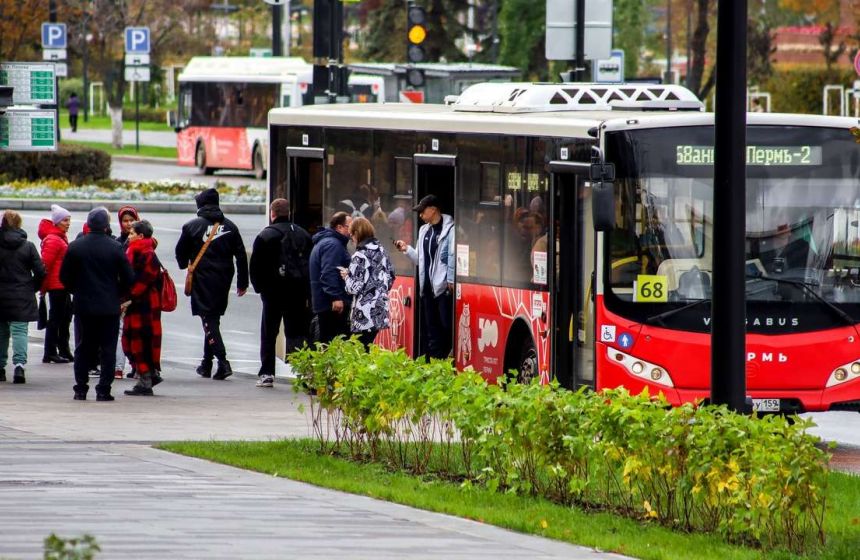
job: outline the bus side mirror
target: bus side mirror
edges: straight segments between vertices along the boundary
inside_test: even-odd
[[[177,111],[169,110],[166,114],[167,118],[167,122],[168,126],[178,133],[182,130],[183,127],[179,125]]]
[[[612,182],[598,182],[592,184],[592,217],[595,230],[599,232],[608,232],[615,228],[615,208],[614,185]]]

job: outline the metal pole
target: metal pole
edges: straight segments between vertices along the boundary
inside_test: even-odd
[[[689,88],[689,79],[691,68],[691,37],[693,0],[688,0],[687,5],[687,18],[686,41],[686,69],[685,82]]]
[[[278,5],[272,5],[272,52],[273,56],[283,56],[283,46],[281,29],[282,11],[282,6]]]
[[[134,81],[133,85],[135,93],[135,108],[136,112],[135,125],[135,142],[136,152],[139,152],[140,145],[139,142],[139,113],[140,93],[138,90],[138,84],[141,82]]]
[[[85,33],[84,38],[83,63],[83,92],[84,100],[83,104],[84,114],[84,122],[88,122],[89,110],[88,102],[89,104],[88,77],[88,41]]]
[[[576,53],[574,74],[575,78],[574,81],[581,82],[585,80],[585,60],[584,56],[585,34],[585,4],[586,0],[576,0],[576,33],[575,37],[576,49]]]
[[[56,129],[57,141],[59,145],[61,138],[59,112],[62,100],[60,99],[59,84],[59,79],[55,74],[55,92],[57,103],[57,110]],[[49,0],[49,23],[57,23],[57,4],[56,0]]]
[[[666,71],[664,81],[664,83],[672,83],[672,28],[671,24],[672,14],[672,0],[667,0],[666,29]]]
[[[711,403],[726,404],[730,409],[740,412],[745,410],[746,385],[745,370],[745,222],[746,121],[745,104],[746,84],[747,0],[737,0],[730,2],[719,2],[717,36],[714,187],[713,283],[711,353]]]

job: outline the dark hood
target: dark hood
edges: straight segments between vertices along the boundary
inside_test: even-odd
[[[0,231],[0,247],[7,249],[15,250],[27,241],[27,235],[25,231],[20,229],[4,229]]]
[[[212,205],[207,205],[200,208],[197,212],[197,216],[198,216],[212,222],[218,222],[223,223],[224,219],[224,215],[222,211],[218,206]]]
[[[349,238],[330,228],[325,228],[315,233],[312,240],[315,245],[324,239],[329,238],[333,238],[345,245],[349,242]]]
[[[198,208],[201,209],[206,206],[219,206],[219,195],[216,189],[210,188],[196,195],[195,200]]]

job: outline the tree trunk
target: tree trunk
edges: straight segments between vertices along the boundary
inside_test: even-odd
[[[116,107],[109,103],[109,112],[111,120],[112,146],[117,149],[123,149],[123,143],[122,132],[123,130],[123,122],[122,107],[121,105]]]

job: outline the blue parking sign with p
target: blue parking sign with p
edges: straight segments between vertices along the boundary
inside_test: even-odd
[[[42,44],[43,48],[56,49],[63,49],[67,48],[67,32],[65,23],[42,23]]]
[[[150,31],[148,27],[127,27],[125,30],[125,52],[129,54],[148,54],[150,51]]]

